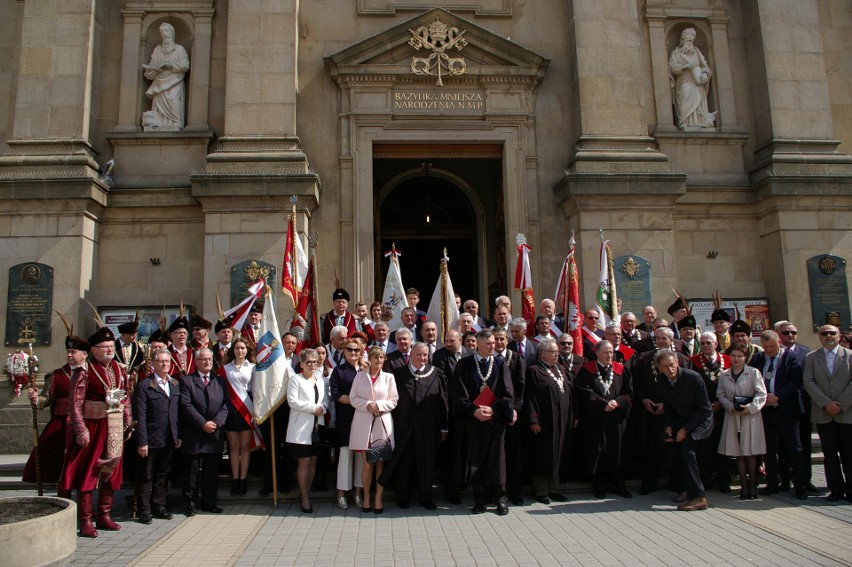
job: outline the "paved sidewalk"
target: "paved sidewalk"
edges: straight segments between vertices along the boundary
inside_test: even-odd
[[[344,513],[327,501],[314,502],[315,514],[305,515],[290,499],[274,511],[271,503],[226,501],[224,515],[202,514],[189,519],[177,514],[172,521],[156,520],[149,527],[131,521],[121,506],[114,511],[123,528],[120,532],[102,532],[97,539],[80,538],[72,566],[111,566],[200,565],[204,566],[305,565],[446,566],[511,565],[750,565],[852,565],[852,504],[827,504],[821,494],[800,502],[785,494],[748,501],[709,490],[710,510],[699,512],[677,512],[669,491],[661,490],[650,495],[596,500],[587,492],[572,492],[570,502],[548,506],[536,503],[510,508],[509,516],[499,517],[491,511],[474,517],[470,513],[470,501],[464,506],[441,506],[434,513],[415,507],[401,511],[388,498],[384,515],[363,514],[353,506]],[[821,467],[814,469],[814,483],[824,485]],[[31,494],[32,490],[4,491],[0,495]]]

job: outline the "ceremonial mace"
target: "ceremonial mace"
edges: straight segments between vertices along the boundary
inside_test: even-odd
[[[35,465],[38,496],[44,496],[41,468],[41,457],[38,439],[39,435],[38,426],[38,403],[32,409],[33,438],[34,446]],[[29,348],[28,369],[29,387],[36,390],[35,380],[36,368],[32,342],[28,343]]]

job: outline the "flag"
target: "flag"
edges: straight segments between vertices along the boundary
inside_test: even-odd
[[[600,262],[600,273],[598,283],[598,289],[596,298],[596,302],[600,316],[599,324],[604,327],[611,322],[617,322],[618,317],[617,310],[617,299],[613,266],[613,262],[612,249],[608,240],[603,240],[603,231],[601,231]]]
[[[224,313],[226,318],[234,315],[234,322],[231,328],[238,329],[242,329],[245,323],[246,318],[249,311],[256,301],[262,294],[266,284],[265,279],[259,279],[257,282],[248,288],[249,296],[241,302]]]
[[[291,324],[290,331],[299,339],[295,352],[299,353],[303,349],[316,344],[320,342],[320,330],[318,318],[316,296],[315,257],[312,257],[299,295],[299,299],[294,318]]]
[[[295,228],[295,214],[292,214],[289,219],[288,224],[282,268],[281,284],[283,293],[288,295],[295,309],[298,298],[299,291],[297,282],[298,280],[298,265],[294,263],[297,257],[296,246],[297,238]]]
[[[521,296],[522,316],[528,323],[527,334],[531,336],[535,335],[535,302],[532,286],[528,252],[533,249],[527,244],[524,234],[518,234],[516,240],[518,247],[518,259],[516,267],[515,282],[515,288],[521,290]]]
[[[309,260],[306,254],[300,238],[298,237],[298,233],[294,230],[294,236],[296,255],[296,286],[299,291],[303,289],[309,267]]]
[[[387,322],[390,330],[393,331],[402,326],[401,319],[401,312],[407,305],[406,301],[405,288],[403,287],[398,259],[401,254],[393,243],[391,251],[385,253],[385,257],[390,257],[390,262],[385,282],[382,302],[393,313],[393,318]]]
[[[446,332],[451,329],[451,325],[459,316],[459,311],[455,301],[455,293],[448,272],[448,264],[449,260],[445,247],[443,257],[441,260],[439,277],[428,308],[427,320],[436,323],[438,332],[438,340],[439,344],[443,345]]]
[[[293,377],[293,370],[285,358],[271,294],[268,294],[264,307],[263,315],[258,334],[256,354],[256,364],[253,375],[252,395],[254,416],[257,424],[263,423],[281,403],[286,403],[288,381]]]
[[[569,243],[569,252],[562,267],[554,296],[558,308],[564,315],[564,331],[572,336],[574,342],[573,353],[582,356],[583,352],[583,343],[580,328],[582,323],[582,319],[579,307],[579,277],[575,257],[575,241],[572,233]]]

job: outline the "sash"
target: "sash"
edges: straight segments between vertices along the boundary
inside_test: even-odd
[[[584,338],[588,338],[593,344],[597,343],[602,339],[594,333],[590,331],[584,326],[580,329]]]
[[[218,374],[226,379],[228,386],[228,391],[229,397],[234,408],[246,424],[250,425],[253,433],[250,445],[250,450],[261,448],[265,449],[265,445],[256,425],[253,421],[253,402],[248,392],[243,385],[232,380],[227,374],[224,367],[219,367]]]

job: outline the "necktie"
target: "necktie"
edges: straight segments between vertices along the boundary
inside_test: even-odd
[[[502,353],[498,353],[497,355],[496,353],[496,359],[501,362],[503,361],[503,355]]]
[[[340,363],[341,355],[341,353],[338,349],[333,356],[336,365]]]
[[[774,370],[774,368],[775,358],[773,357],[769,359],[769,365],[767,371],[769,373],[773,372]]]
[[[209,384],[209,377],[206,375],[204,375],[203,378],[203,383],[205,387],[206,388]]]
[[[403,357],[404,355],[405,364],[408,365],[410,361],[410,359],[409,354],[404,354]]]
[[[523,357],[524,355],[524,344],[523,342],[519,342],[518,345],[518,349],[519,355]]]
[[[481,372],[484,376],[488,369],[488,359],[486,358],[481,358],[479,362],[480,374]]]
[[[684,354],[687,356],[691,356],[691,342],[684,342]]]

